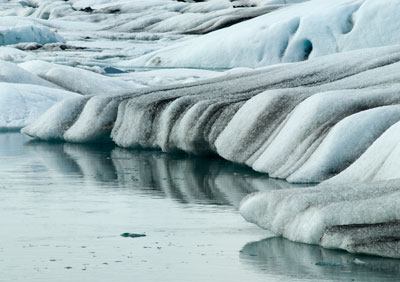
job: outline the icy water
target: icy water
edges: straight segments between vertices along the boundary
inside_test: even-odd
[[[239,167],[219,159],[194,158],[183,155],[173,156],[151,151],[131,151],[113,147],[85,146],[73,144],[51,144],[33,141],[18,133],[0,133],[0,140],[0,274],[0,282],[19,281],[192,281],[400,281],[400,261],[356,255],[295,243],[279,238],[244,221],[237,211],[238,204],[246,194],[260,190],[290,188],[286,182],[273,180],[245,168]],[[146,234],[137,238],[123,237],[123,233]]]

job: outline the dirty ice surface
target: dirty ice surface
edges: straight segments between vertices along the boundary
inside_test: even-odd
[[[287,182],[272,180],[248,169],[230,164],[220,159],[208,159],[166,154],[152,151],[129,151],[125,149],[105,146],[101,147],[73,144],[36,142],[18,133],[0,133],[0,162],[1,226],[8,226],[0,229],[0,281],[93,281],[100,282],[115,279],[119,281],[250,281],[352,281],[396,281],[399,274],[400,261],[395,260],[353,255],[340,251],[325,250],[317,246],[293,243],[247,223],[237,214],[237,206],[242,197],[251,192],[290,188]],[[143,234],[147,236],[132,238],[123,233]]]

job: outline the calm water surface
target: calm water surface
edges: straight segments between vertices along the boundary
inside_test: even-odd
[[[240,200],[249,193],[274,189],[290,188],[289,183],[269,179],[265,176],[218,159],[195,158],[184,155],[173,156],[151,151],[133,151],[112,147],[87,146],[72,144],[51,144],[33,141],[18,133],[0,133],[0,282],[19,281],[182,281],[400,281],[400,261],[355,255],[340,251],[324,250],[319,247],[293,243],[277,237],[244,221],[237,211]],[[142,233],[148,236],[139,238],[124,238],[119,235],[126,232]],[[355,258],[363,262],[354,263]]]

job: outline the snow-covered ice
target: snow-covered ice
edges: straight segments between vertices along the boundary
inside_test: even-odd
[[[29,84],[5,83],[0,81],[0,130],[19,129],[33,122],[53,105],[58,102],[67,98],[79,96],[79,94],[57,89],[41,86]]]
[[[133,82],[126,82],[118,78],[109,77],[90,71],[78,68],[53,64],[41,61],[29,61],[18,65],[22,68],[36,75],[65,89],[85,95],[121,94],[130,92],[141,86]]]
[[[69,116],[68,127],[48,127],[47,123],[63,124],[64,116],[57,111],[50,111],[23,131],[31,136],[48,139],[58,139],[75,142],[98,142],[106,136],[122,147],[157,148],[167,152],[184,151],[195,154],[218,154],[226,159],[251,166],[256,170],[267,173],[271,176],[295,182],[320,182],[333,176],[346,168],[350,169],[363,159],[363,154],[369,154],[369,147],[374,148],[390,129],[400,120],[398,91],[400,50],[397,45],[335,54],[318,58],[301,63],[281,64],[253,71],[236,72],[200,82],[156,88],[138,88],[130,94],[115,94],[84,98],[76,106],[75,117]],[[358,181],[356,174],[351,173],[347,182]],[[97,125],[88,130],[88,124]],[[341,178],[341,173],[332,179]],[[388,165],[387,174],[392,166]]]
[[[0,17],[0,46],[4,45],[8,45],[20,43],[25,42],[34,42],[40,44],[52,43],[59,42],[65,42],[64,38],[60,35],[52,31],[49,27],[44,26],[39,23],[32,20],[31,21],[24,18],[14,17],[6,17]]]
[[[400,38],[397,32],[400,26],[396,19],[400,11],[400,7],[396,1],[386,0],[382,1],[368,0],[363,1],[355,0],[351,1],[347,0],[328,1],[324,0],[314,0],[287,7],[206,35],[198,38],[178,43],[169,47],[148,54],[140,58],[121,63],[120,65],[141,65],[185,67],[203,67],[212,68],[246,66],[253,67],[259,67],[284,62],[292,62],[304,60],[338,52],[395,44],[399,43]],[[206,49],[207,55],[203,56]]]

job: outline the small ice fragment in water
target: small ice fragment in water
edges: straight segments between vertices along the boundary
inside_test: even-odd
[[[145,234],[141,234],[131,233],[125,232],[127,233],[123,233],[119,236],[125,237],[136,238],[140,237],[144,237],[147,235]]]
[[[356,258],[355,258],[353,262],[354,264],[361,265],[366,264],[366,262],[360,260]]]

